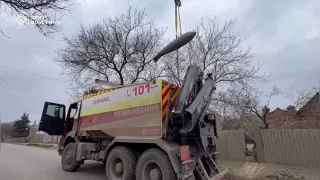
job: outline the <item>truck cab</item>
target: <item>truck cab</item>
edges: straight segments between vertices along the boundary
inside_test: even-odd
[[[78,123],[74,124],[78,117],[77,117],[79,109],[80,103],[76,103],[70,104],[66,115],[66,106],[62,104],[59,104],[51,102],[45,102],[40,122],[39,129],[40,131],[44,131],[50,135],[60,135],[64,136],[73,129],[76,130],[76,127],[72,127]]]
[[[70,104],[67,113],[66,112],[66,105],[50,102],[45,102],[39,126],[39,131],[43,131],[52,136],[61,136],[58,149],[59,155],[61,155],[65,142],[66,139],[69,132],[74,131],[72,138],[73,140],[78,127],[78,121],[81,102],[77,102]]]
[[[45,102],[41,118],[39,126],[39,131],[43,131],[49,134],[50,135],[65,135],[66,111],[65,105],[54,103],[49,102]]]

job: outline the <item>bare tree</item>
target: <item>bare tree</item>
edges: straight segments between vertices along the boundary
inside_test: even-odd
[[[219,17],[215,17],[213,18],[203,19],[199,22],[196,25],[195,29],[197,33],[196,37],[184,48],[179,51],[180,60],[172,60],[167,62],[167,74],[174,82],[180,82],[183,77],[187,65],[198,64],[205,73],[213,73],[214,80],[217,85],[234,83],[238,84],[259,78],[258,73],[259,68],[254,68],[251,63],[253,56],[250,48],[244,47],[243,43],[245,39],[241,38],[240,34],[231,32],[231,28],[235,21],[230,20],[222,23]]]
[[[274,86],[272,92],[266,94],[262,92],[252,88],[244,86],[240,87],[242,88],[233,87],[224,92],[220,92],[218,95],[217,102],[223,105],[228,106],[232,113],[233,117],[238,117],[239,120],[245,121],[245,119],[240,116],[245,116],[246,118],[250,115],[254,114],[259,119],[256,123],[264,125],[261,127],[266,129],[270,128],[267,121],[267,115],[270,111],[269,105],[272,98],[280,93],[279,89]],[[266,103],[262,103],[260,99],[261,96],[266,96],[268,100]],[[253,120],[255,118],[249,117]],[[259,121],[262,121],[261,124]],[[229,113],[230,115],[230,110]]]
[[[319,93],[319,88],[317,87],[312,87],[312,88],[302,91],[297,91],[294,96],[294,103],[296,108],[299,109],[305,105],[318,91]]]
[[[261,128],[263,125],[262,121],[253,113],[248,112],[244,112],[239,116],[234,116],[226,117],[222,122],[222,128],[225,130],[243,130],[252,135],[253,135],[256,130]]]
[[[181,85],[187,66],[191,64],[196,64],[206,73],[212,73],[217,89],[213,96],[211,107],[213,109],[222,115],[222,119],[230,126],[237,128],[241,127],[244,122],[245,117],[251,116],[252,113],[257,114],[260,119],[264,119],[261,110],[257,90],[251,85],[264,79],[261,73],[259,74],[259,67],[254,67],[252,63],[253,55],[250,47],[243,46],[245,39],[238,33],[232,32],[232,25],[236,22],[233,20],[223,21],[218,17],[213,18],[203,19],[191,30],[196,30],[197,34],[195,38],[187,45],[178,52],[178,58],[176,58],[177,54],[173,53],[165,58],[171,59],[166,61],[166,73],[170,81],[174,82]]]
[[[73,5],[72,0],[0,0],[0,7],[3,7],[4,11],[9,14],[13,14],[18,15],[18,19],[15,19],[20,23],[24,23],[29,22],[35,25],[37,29],[39,29],[41,33],[48,37],[51,37],[51,34],[59,30],[57,12],[61,13],[69,10],[69,7]],[[2,34],[7,37],[10,38],[9,36],[5,35],[1,28],[0,30]]]
[[[77,91],[81,86],[85,91],[96,78],[102,79],[122,85],[152,79],[161,75],[163,70],[159,65],[153,64],[152,59],[159,49],[164,32],[164,30],[156,27],[153,22],[146,19],[145,11],[130,6],[125,13],[119,15],[113,18],[111,17],[105,18],[101,23],[97,23],[86,29],[83,25],[77,35],[70,38],[65,38],[65,42],[67,43],[67,47],[58,51],[58,56],[57,61],[65,68],[65,72],[70,75]]]
[[[229,117],[225,119],[222,122],[222,129],[225,130],[236,130],[241,129],[242,125],[241,123],[243,123],[240,120],[233,117]]]
[[[176,54],[172,53],[168,58],[172,60],[166,60],[166,74],[170,81],[181,84],[183,77],[188,65],[192,64],[196,64],[206,73],[213,73],[213,77],[217,88],[217,92],[225,92],[232,89],[236,86],[247,86],[253,83],[257,80],[262,80],[262,77],[259,73],[259,67],[253,67],[252,62],[253,57],[250,47],[245,47],[244,44],[245,39],[241,38],[240,34],[232,32],[232,26],[235,21],[231,20],[222,22],[218,16],[213,18],[203,19],[199,22],[198,21],[194,29],[195,29],[197,33],[196,37],[187,45],[178,52],[179,58],[175,58]],[[215,96],[214,99],[220,101],[219,96]]]
[[[292,121],[294,122],[288,121],[288,117],[286,117],[286,119],[282,121],[284,123],[278,128],[283,129],[293,129],[297,127],[294,125],[298,124],[297,121],[297,120]]]

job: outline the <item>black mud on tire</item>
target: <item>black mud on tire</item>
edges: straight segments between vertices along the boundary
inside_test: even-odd
[[[135,179],[135,175],[136,159],[134,154],[129,148],[122,146],[118,146],[111,150],[111,151],[107,158],[105,168],[107,180],[133,180]]]
[[[78,169],[81,165],[81,163],[75,161],[74,154],[74,148],[75,144],[73,143],[69,143],[63,150],[61,157],[61,164],[64,171],[73,172],[77,171]]]
[[[169,159],[169,158],[166,153],[159,149],[150,149],[146,151],[140,156],[140,157],[137,164],[136,171],[136,179],[139,180],[151,180],[150,174],[154,174],[153,175],[157,174],[155,179],[160,180],[176,180],[176,175],[174,170]],[[157,171],[155,174],[154,172],[151,172],[151,169],[157,169],[158,167],[161,170],[160,177]]]

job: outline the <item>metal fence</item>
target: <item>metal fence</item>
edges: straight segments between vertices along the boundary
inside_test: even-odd
[[[245,157],[245,149],[244,132],[241,130],[226,130],[222,132],[221,136],[222,137],[218,139],[218,143],[217,148],[218,146],[218,152],[220,152],[220,158],[223,159],[227,160],[244,161]]]
[[[267,130],[259,130],[254,137],[256,144],[256,150],[259,162],[263,162],[287,165],[309,167],[320,168],[320,130],[298,129],[269,129]],[[245,143],[244,132],[241,130],[226,130],[222,132],[221,136],[218,140],[217,147],[220,154],[220,159],[224,160],[245,161]],[[5,141],[13,143],[34,142],[43,143],[43,136],[34,136],[33,138],[28,140],[24,138],[10,139]],[[61,136],[53,136],[51,143],[58,143]]]
[[[3,141],[5,143],[27,143],[28,139],[27,141],[27,138],[8,138]]]
[[[264,158],[266,162],[287,165],[310,167],[320,168],[320,130],[296,129],[270,129],[268,130],[261,130],[261,134],[264,150]]]
[[[258,130],[254,138],[256,145],[256,150],[258,158],[258,162],[263,162],[286,165],[298,166],[307,167],[320,168],[320,130],[300,129],[269,129],[267,130]],[[244,135],[243,131],[237,130],[226,130],[228,131],[223,131],[222,136],[218,142],[218,150],[220,153],[220,158],[225,160],[244,161],[245,159],[245,144]]]
[[[4,143],[43,143],[54,144],[58,144],[60,140],[61,136],[48,136],[50,135],[44,136],[44,134],[36,134],[29,138],[8,138],[4,140]]]

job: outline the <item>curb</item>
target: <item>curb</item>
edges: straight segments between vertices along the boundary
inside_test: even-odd
[[[46,144],[32,143],[28,143],[25,145],[30,146],[35,146],[47,148],[51,148],[55,146],[51,144]]]
[[[16,143],[16,145],[29,146],[44,148],[49,149],[57,149],[58,147],[53,144],[49,144],[35,143]]]

